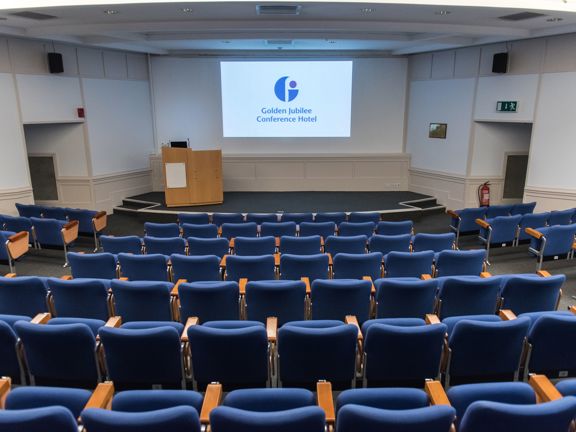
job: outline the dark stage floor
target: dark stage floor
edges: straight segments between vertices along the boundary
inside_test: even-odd
[[[159,204],[149,210],[159,211],[190,212],[252,212],[273,213],[288,212],[377,211],[406,210],[412,207],[426,208],[437,205],[434,198],[426,195],[405,191],[387,191],[385,192],[225,192],[223,204],[186,207],[165,207],[164,192],[153,192],[131,197],[124,202],[127,207],[140,208],[147,207],[146,203],[138,204],[134,201],[144,201]],[[406,201],[427,200],[420,203],[415,203],[408,206],[399,204]]]

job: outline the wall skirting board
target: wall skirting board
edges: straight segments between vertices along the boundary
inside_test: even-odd
[[[367,155],[333,156],[319,155],[294,156],[290,155],[223,155],[224,191],[367,191],[408,190],[408,169],[410,161],[409,154],[399,154]],[[161,156],[154,154],[151,159],[153,186],[154,191],[163,191]]]
[[[15,206],[15,203],[33,204],[34,202],[33,192],[31,187],[26,187],[22,188],[19,188],[0,190],[0,214],[17,215],[18,213]]]
[[[566,209],[576,207],[576,189],[569,189],[549,188],[534,186],[526,186],[524,193],[524,202],[536,201],[538,203],[535,211],[545,211]]]
[[[92,183],[95,205],[95,209],[102,210],[112,213],[114,207],[122,203],[122,199],[131,196],[146,193],[152,191],[152,173],[151,169],[147,169],[121,173],[109,174],[92,177]]]

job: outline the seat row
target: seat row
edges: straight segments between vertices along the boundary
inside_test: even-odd
[[[182,278],[191,281],[214,280],[229,280],[238,281],[243,278],[251,280],[268,280],[277,278],[291,280],[307,277],[311,280],[332,278],[339,279],[347,278],[360,279],[366,276],[373,280],[383,277],[419,277],[425,273],[434,277],[464,275],[472,275],[479,276],[485,269],[485,250],[460,251],[446,250],[436,254],[432,251],[412,252],[390,252],[384,256],[381,252],[361,253],[349,253],[337,251],[334,256],[325,252],[311,255],[281,254],[247,255],[204,255],[187,256],[180,254],[165,255],[161,254],[136,255],[125,253],[115,255],[108,253],[84,254],[71,252],[66,256],[72,267],[71,271],[73,278],[87,278],[110,279],[121,277],[133,280],[177,281]],[[211,253],[207,250],[203,253]]]
[[[65,388],[17,388],[10,391],[10,381],[0,381],[1,396],[6,400],[4,409],[0,411],[0,431],[35,432],[39,430],[57,430],[61,432],[74,432],[78,430],[77,421],[92,432],[122,432],[133,430],[144,432],[156,432],[169,430],[175,432],[197,432],[208,429],[217,432],[280,432],[299,431],[320,432],[336,430],[340,432],[400,430],[418,432],[447,432],[452,431],[473,432],[489,430],[522,431],[568,431],[576,415],[576,399],[570,395],[564,396],[543,376],[534,374],[529,383],[474,384],[458,386],[445,391],[437,381],[428,381],[423,389],[399,388],[353,389],[341,392],[334,403],[331,382],[317,382],[316,395],[307,389],[247,389],[235,390],[222,397],[222,385],[210,383],[204,395],[194,391],[179,390],[122,391],[114,394],[114,384],[110,382],[99,384],[94,391]]]

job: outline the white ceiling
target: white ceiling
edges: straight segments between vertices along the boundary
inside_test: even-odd
[[[377,51],[383,54],[399,55],[557,34],[576,32],[576,0],[509,1],[461,1],[449,0],[433,2],[428,0],[364,1],[290,1],[270,0],[259,2],[237,1],[195,1],[179,2],[158,0],[154,2],[126,0],[89,1],[1,0],[0,5],[0,33],[43,39],[70,41],[83,44],[159,54],[191,54],[201,52],[244,51],[326,51],[330,54],[339,51]],[[263,16],[257,14],[256,5],[301,5],[299,16]],[[498,17],[521,12],[537,12],[545,15],[520,21],[506,21]],[[51,15],[57,18],[42,20],[18,17],[11,14],[28,11]]]

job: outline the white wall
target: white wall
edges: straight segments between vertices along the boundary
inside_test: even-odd
[[[93,176],[145,169],[149,168],[149,157],[154,151],[153,133],[149,87],[147,81],[105,80],[101,79],[83,79],[82,83],[84,92],[87,126],[91,153]]]
[[[468,151],[467,143],[469,143],[475,83],[475,79],[454,79],[451,80],[412,81],[410,89],[409,112],[406,151],[411,154],[411,164],[413,168],[456,174],[466,174]],[[429,123],[447,123],[447,134],[446,139],[429,138]]]
[[[56,177],[84,177],[88,176],[88,168],[84,138],[83,125],[81,124],[69,123],[71,124],[41,124],[25,125],[25,131],[26,143],[28,154],[56,154]]]
[[[530,149],[531,131],[531,124],[514,123],[476,122],[474,129],[474,141],[472,162],[470,176],[504,177],[505,173],[505,161],[507,153],[521,154],[522,153],[528,154]]]
[[[221,148],[224,154],[237,155],[265,154],[272,155],[291,155],[320,154],[343,155],[401,153],[403,144],[407,59],[354,59],[351,138],[223,138],[221,104],[219,59],[210,59],[154,57],[152,61],[152,77],[158,142],[162,143],[189,138],[193,149]]]

